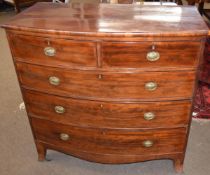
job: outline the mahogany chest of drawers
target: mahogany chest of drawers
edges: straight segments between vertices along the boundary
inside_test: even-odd
[[[18,15],[9,22],[3,25],[6,30],[17,74],[27,111],[38,153],[39,160],[44,160],[47,149],[57,150],[86,160],[103,163],[127,163],[157,159],[173,159],[176,171],[182,171],[183,164],[191,120],[191,109],[196,81],[196,76],[199,70],[199,66],[202,61],[203,48],[208,29],[197,11],[194,7],[168,6],[115,5],[101,4],[82,4],[78,3],[66,4],[38,3]]]

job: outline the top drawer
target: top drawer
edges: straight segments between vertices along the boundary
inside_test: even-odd
[[[18,35],[9,34],[8,36],[12,50],[13,57],[21,61],[43,65],[68,67],[69,66],[86,66],[95,67],[97,62],[96,51],[96,44],[92,42],[75,41],[71,40],[57,39],[53,39],[38,37]]]
[[[155,43],[149,42],[130,42],[120,43],[104,42],[102,45],[102,51],[103,67],[108,67],[131,68],[146,68],[171,67],[175,68],[186,67],[196,67],[199,56],[201,42],[153,42]]]

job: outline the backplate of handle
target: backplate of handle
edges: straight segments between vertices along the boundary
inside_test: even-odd
[[[147,148],[152,147],[154,143],[152,140],[146,140],[142,142],[143,146]]]
[[[65,133],[61,133],[60,135],[60,139],[64,141],[68,141],[70,138],[70,136],[69,135]]]
[[[45,47],[44,50],[44,54],[47,56],[51,56],[49,57],[55,56],[56,52],[56,49],[52,47]]]
[[[153,50],[149,52],[148,52],[146,57],[148,61],[154,62],[155,61],[156,61],[160,59],[160,55],[159,52]]]
[[[145,113],[144,114],[144,119],[150,121],[148,120],[153,120],[155,118],[155,114],[152,112],[147,112]]]
[[[54,109],[56,113],[61,114],[65,113],[65,108],[62,106],[55,106]]]
[[[55,76],[51,76],[50,78],[49,76],[49,83],[56,86],[60,84],[60,79],[59,78]]]
[[[155,82],[149,82],[145,84],[145,89],[149,91],[153,91],[157,89],[157,83]]]

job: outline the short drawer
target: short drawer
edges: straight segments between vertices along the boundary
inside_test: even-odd
[[[179,69],[185,67],[195,67],[197,64],[199,56],[201,42],[188,42],[147,42],[137,43],[133,42],[119,43],[106,42],[102,43],[102,51],[103,67],[109,67],[130,68],[154,68],[173,67]],[[154,50],[156,54],[152,53]]]
[[[59,146],[60,148],[64,147],[68,147],[70,151],[75,151],[75,150],[83,152],[99,154],[111,154],[134,155],[155,155],[171,153],[180,153],[184,151],[184,148],[186,136],[186,128],[179,128],[167,130],[168,129],[154,130],[118,130],[105,129],[107,130],[99,129],[75,127],[67,125],[60,124],[53,122],[43,120],[41,119],[33,118],[31,119],[35,136],[37,140],[49,143]]]
[[[45,67],[26,64],[21,63],[17,63],[17,70],[19,74],[21,85],[25,87],[44,92],[52,93],[56,95],[67,96],[77,98],[97,100],[119,101],[124,100],[128,101],[143,100],[150,100],[155,101],[159,99],[188,99],[192,97],[192,90],[193,90],[195,75],[194,77],[195,71],[181,72],[152,72],[130,73],[105,72],[89,71],[69,70],[54,68]]]
[[[66,67],[71,66],[85,66],[96,67],[97,60],[95,43],[69,40],[62,39],[48,38],[30,36],[16,35],[10,34],[8,35],[12,49],[12,53],[14,58],[20,61],[43,65],[60,66]]]
[[[55,96],[28,90],[24,90],[24,97],[27,107],[29,114],[30,115],[57,122],[65,124],[69,124],[77,126],[83,126],[100,128],[165,128],[182,126],[186,126],[189,120],[191,101],[158,102],[138,103],[116,103],[74,99]]]

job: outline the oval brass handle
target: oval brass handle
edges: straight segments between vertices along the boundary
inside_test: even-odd
[[[160,58],[160,56],[159,52],[155,51],[151,51],[147,53],[147,60],[149,61],[153,61],[151,62],[156,61]]]
[[[51,47],[45,47],[44,50],[44,52],[46,56],[51,56],[49,57],[55,56],[56,52],[55,48]]]
[[[56,86],[60,84],[60,79],[58,77],[52,76],[50,77],[49,78],[49,83]]]
[[[69,135],[65,133],[61,133],[60,135],[60,139],[64,141],[66,141],[70,139],[70,136]]]
[[[65,113],[65,108],[62,106],[55,106],[55,108],[54,108],[56,113],[61,114]]]
[[[153,91],[157,89],[157,83],[153,82],[149,82],[145,84],[145,89],[151,91]]]
[[[144,143],[142,143],[144,147],[148,148],[153,146],[154,143],[152,142],[154,141],[148,140],[144,141],[142,142]]]
[[[144,113],[144,119],[147,120],[153,120],[155,118],[155,114],[152,112],[148,112]]]

